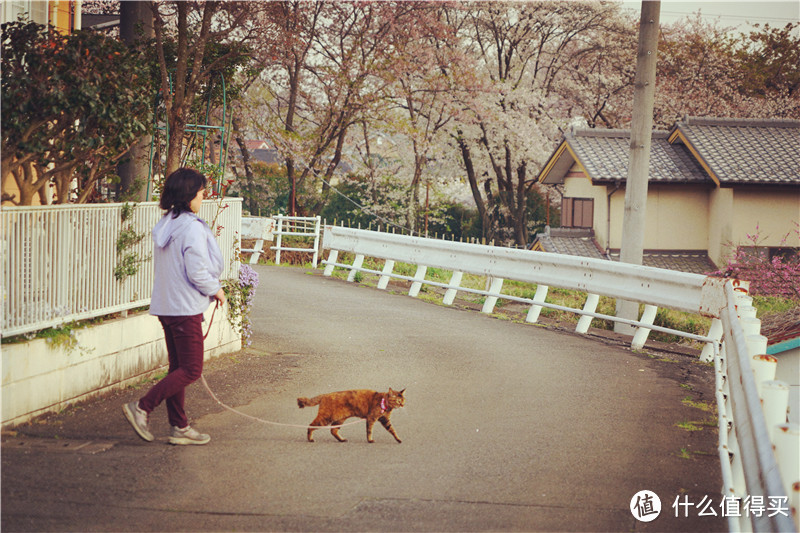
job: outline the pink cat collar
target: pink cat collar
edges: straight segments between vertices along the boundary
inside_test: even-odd
[[[385,412],[386,412],[386,399],[384,396],[381,400],[381,409],[382,413]]]

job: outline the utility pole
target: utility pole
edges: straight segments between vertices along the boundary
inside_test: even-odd
[[[646,211],[655,90],[657,49],[659,32],[660,0],[642,0],[636,65],[628,172],[626,182],[625,201],[620,258],[622,262],[642,265],[643,257]],[[638,303],[621,300],[617,300],[616,317],[631,319],[638,319]],[[615,322],[615,332],[632,334],[633,328]]]

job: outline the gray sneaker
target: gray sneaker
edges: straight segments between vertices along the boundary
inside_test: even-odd
[[[146,441],[151,442],[155,439],[150,432],[148,426],[148,413],[139,408],[138,401],[134,401],[123,406],[123,410],[126,418],[140,437]]]
[[[171,433],[169,439],[169,443],[175,445],[203,445],[208,443],[212,439],[209,435],[200,433],[189,426],[183,429],[172,426]]]

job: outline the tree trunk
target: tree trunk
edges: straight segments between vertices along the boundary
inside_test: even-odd
[[[257,209],[257,205],[255,197],[255,178],[252,170],[250,153],[243,135],[240,121],[238,115],[234,115],[232,119],[232,124],[235,135],[235,140],[241,151],[245,176],[245,187],[248,210],[251,214],[255,214]]]
[[[459,137],[457,140],[465,167],[472,194],[477,207],[481,224],[483,237],[487,239],[487,231],[490,227],[490,223],[486,205],[481,194],[471,155],[470,150],[463,138]]]
[[[18,205],[25,206],[31,205],[34,197],[38,190],[45,185],[37,186],[36,181],[37,174],[32,162],[28,161],[21,166],[14,174],[18,187],[20,196]]]
[[[181,160],[183,141],[183,133],[185,129],[185,123],[183,116],[182,106],[174,106],[171,113],[173,116],[168,120],[169,128],[169,139],[167,147],[167,154],[165,172],[165,177],[169,176],[181,166]]]
[[[141,138],[131,147],[118,166],[117,172],[121,179],[118,191],[120,197],[136,201],[147,201],[147,179],[149,172],[149,162],[148,158],[149,150],[152,139],[151,135],[146,135]],[[148,2],[139,0],[120,2],[120,39],[129,46],[135,45],[141,38],[148,39],[153,37],[153,16]]]
[[[152,140],[152,136],[146,135],[139,139],[128,151],[122,161],[117,168],[117,172],[121,179],[118,190],[119,194],[119,199],[125,199],[133,201],[148,201],[147,195],[149,168],[149,156],[150,144]]]
[[[527,218],[527,198],[525,185],[527,165],[524,161],[517,169],[516,200],[516,210],[514,218],[515,244],[523,248],[527,246],[528,239]]]

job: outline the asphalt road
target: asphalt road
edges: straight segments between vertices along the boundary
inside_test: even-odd
[[[406,407],[393,413],[392,422],[403,442],[399,444],[378,424],[374,444],[367,444],[363,421],[340,430],[349,442],[337,443],[327,430],[316,431],[316,443],[307,443],[304,429],[258,423],[223,409],[212,401],[198,382],[187,391],[187,409],[195,427],[212,435],[212,443],[198,447],[167,446],[168,425],[163,405],[150,418],[156,443],[138,440],[122,416],[121,405],[142,395],[146,385],[118,392],[25,425],[2,438],[2,531],[706,531],[727,529],[723,518],[699,516],[699,508],[677,518],[672,505],[676,498],[699,505],[706,497],[719,508],[721,485],[714,426],[700,423],[712,416],[687,400],[713,402],[711,370],[681,354],[636,354],[615,341],[505,320],[324,277],[300,268],[257,266],[261,280],[253,314],[254,338],[249,348],[207,363],[205,375],[220,399],[247,414],[270,421],[302,425],[311,421],[317,408],[297,409],[296,398],[345,389],[406,389]],[[628,506],[639,490],[653,490],[661,499],[662,514],[652,522],[637,521]],[[677,425],[692,421],[702,430],[690,432]]]

